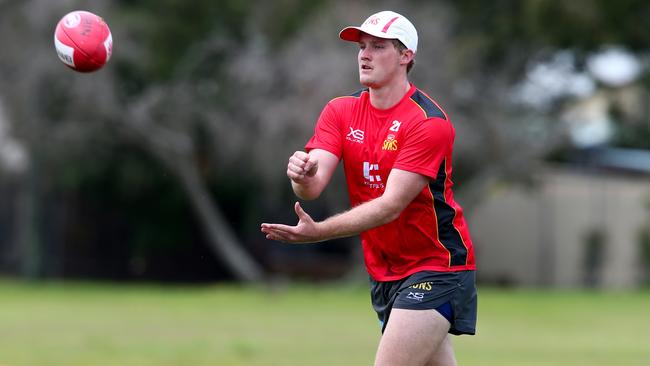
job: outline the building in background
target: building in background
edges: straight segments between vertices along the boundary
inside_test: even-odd
[[[547,166],[538,173],[533,186],[525,188],[508,185],[496,189],[471,214],[469,219],[478,250],[479,268],[479,280],[501,284],[570,287],[630,288],[638,286],[647,281],[649,261],[648,254],[650,226],[650,151],[601,149],[592,151],[583,157],[587,164],[580,166]]]

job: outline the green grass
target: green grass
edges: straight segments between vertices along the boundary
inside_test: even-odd
[[[369,296],[365,288],[303,285],[272,289],[257,287],[245,288],[233,286],[176,287],[65,283],[24,283],[0,280],[0,366],[87,366],[246,365],[371,365],[379,335],[377,322],[369,303]],[[478,336],[453,338],[460,365],[647,365],[650,358],[650,292],[615,292],[505,291],[480,288]]]
[[[458,338],[455,343],[459,360],[466,365],[526,365],[530,366],[543,365],[590,365],[648,365],[650,358],[650,292],[608,292],[513,291],[480,291],[479,300],[479,335],[472,338]]]

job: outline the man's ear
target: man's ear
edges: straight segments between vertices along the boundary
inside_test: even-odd
[[[407,64],[411,62],[414,59],[415,55],[413,51],[409,49],[403,50],[400,56],[400,64]]]

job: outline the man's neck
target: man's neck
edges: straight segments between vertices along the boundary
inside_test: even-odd
[[[387,85],[380,88],[369,87],[370,97],[370,102],[372,106],[378,109],[389,109],[398,103],[410,89],[411,86],[407,78],[404,79],[393,85]]]

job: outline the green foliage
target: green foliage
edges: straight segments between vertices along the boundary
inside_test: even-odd
[[[646,111],[645,115],[641,118],[628,118],[619,107],[615,105],[610,108],[610,114],[614,122],[614,134],[611,145],[624,148],[645,149],[650,150],[650,115],[646,115],[649,108],[645,107]],[[647,85],[647,77],[641,81]],[[647,89],[644,94],[648,95]]]
[[[128,21],[139,47],[145,49],[148,53],[149,62],[144,65],[139,65],[148,76],[150,81],[159,81],[168,79],[173,76],[175,69],[190,47],[196,43],[206,39],[211,34],[219,34],[225,39],[230,39],[240,43],[244,37],[244,29],[251,6],[251,2],[232,0],[219,1],[199,0],[190,2],[177,0],[121,0],[117,12]],[[127,71],[123,70],[126,76],[134,76]]]
[[[646,1],[628,0],[614,2],[605,0],[555,1],[550,0],[542,1],[526,1],[529,19],[534,20],[530,35],[546,44],[566,48],[575,48],[585,50],[595,49],[605,44],[623,44],[633,49],[647,48],[650,44],[646,16],[650,14],[650,5]]]
[[[274,46],[280,46],[309,19],[309,14],[317,9],[324,1],[307,1],[285,0],[272,2],[258,1],[222,0],[218,1],[202,0],[188,2],[179,0],[120,0],[116,9],[118,21],[129,28],[142,55],[142,60],[130,60],[126,57],[115,62],[126,92],[136,93],[152,83],[163,82],[176,76],[179,67],[188,62],[199,62],[203,60],[192,60],[192,48],[206,41],[216,43],[207,63],[200,69],[198,77],[217,77],[230,48],[239,47],[247,41],[247,27],[259,27]],[[263,14],[259,14],[258,7],[266,10]]]
[[[312,13],[318,10],[327,0],[314,0],[310,1],[296,0],[277,0],[272,2],[264,2],[268,10],[260,20],[261,28],[264,34],[268,36],[272,45],[279,47],[285,42],[303,26],[305,22],[309,20]]]
[[[645,224],[639,231],[639,257],[641,264],[642,274],[641,272],[642,280],[645,286],[650,286],[650,222]],[[647,217],[650,217],[650,197],[648,197],[645,204]]]
[[[590,54],[608,46],[621,46],[639,55],[641,60],[650,47],[650,2],[639,0],[610,1],[606,0],[580,0],[570,1],[548,0],[500,0],[488,2],[475,0],[457,0],[450,3],[458,12],[455,19],[455,32],[458,36],[458,48],[472,57],[461,58],[459,74],[476,73],[483,75],[498,74],[501,79],[510,78],[506,82],[517,83],[523,79],[526,70],[536,59],[553,54],[559,50],[571,50],[576,57],[576,67],[578,71],[584,70],[587,58]],[[609,112],[616,124],[615,135],[610,144],[618,147],[650,149],[650,128],[647,111],[642,111],[643,115],[633,120],[614,108]],[[639,83],[644,88],[643,95],[645,99],[650,86],[647,74]],[[560,160],[564,152],[553,152],[552,160]],[[552,110],[560,111],[559,105]]]
[[[640,51],[650,48],[650,3],[642,0],[624,0],[620,1],[594,0],[561,1],[555,0],[500,0],[487,2],[478,0],[461,0],[451,2],[459,11],[456,32],[464,37],[479,37],[486,51],[488,61],[503,61],[511,50],[521,49],[568,48],[583,51],[590,51],[608,44],[623,44],[634,50]]]
[[[185,194],[174,177],[167,170],[137,147],[121,144],[104,144],[103,149],[91,150],[79,155],[71,154],[63,164],[51,167],[49,197],[60,197],[57,207],[67,218],[60,223],[62,238],[46,238],[46,240],[61,240],[65,243],[67,258],[60,259],[67,263],[65,273],[68,277],[133,278],[166,279],[170,274],[161,273],[155,268],[175,259],[178,269],[195,261],[195,269],[214,260],[203,242],[202,232]],[[175,274],[178,280],[188,275],[195,276],[202,271]],[[86,268],[85,262],[102,263],[94,268]],[[206,262],[199,257],[207,255],[211,260]]]

